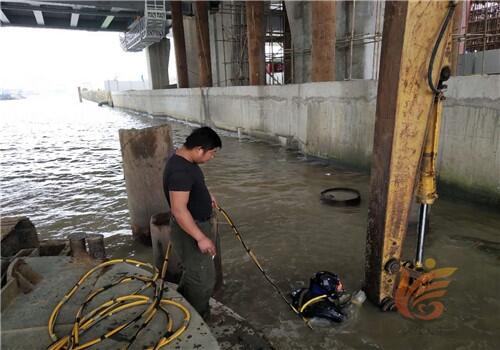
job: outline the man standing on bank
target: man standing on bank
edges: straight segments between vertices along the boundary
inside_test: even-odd
[[[164,191],[171,209],[171,239],[174,250],[182,262],[184,269],[177,289],[205,320],[210,316],[209,300],[213,293],[216,277],[214,262],[214,257],[217,253],[210,220],[212,213],[212,207],[216,205],[215,199],[210,193],[206,186],[203,173],[198,165],[213,159],[218,149],[222,147],[221,140],[215,131],[208,127],[202,127],[194,130],[186,139],[182,147],[176,150],[167,162],[163,178]]]

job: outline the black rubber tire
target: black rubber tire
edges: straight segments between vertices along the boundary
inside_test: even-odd
[[[361,202],[361,196],[359,191],[355,189],[350,188],[338,187],[333,188],[329,188],[322,191],[320,195],[320,198],[323,203],[334,206],[358,206]],[[354,197],[346,200],[336,199],[326,195],[327,193],[334,191],[339,191],[350,192],[354,194]]]

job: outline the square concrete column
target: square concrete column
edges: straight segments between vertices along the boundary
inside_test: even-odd
[[[168,66],[169,62],[170,44],[170,40],[167,38],[163,38],[160,42],[150,45],[146,50],[146,56],[150,81],[150,89],[164,89],[168,88],[169,84]]]

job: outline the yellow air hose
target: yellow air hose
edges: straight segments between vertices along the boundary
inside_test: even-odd
[[[189,310],[182,304],[167,298],[163,298],[164,282],[168,265],[168,257],[172,246],[169,244],[164,258],[161,274],[151,264],[132,259],[115,259],[101,263],[84,274],[79,280],[63,297],[56,306],[49,318],[48,325],[49,335],[53,342],[47,349],[52,350],[83,350],[101,342],[122,331],[142,319],[142,323],[125,349],[129,348],[136,339],[138,335],[154,317],[158,311],[163,312],[167,319],[166,329],[164,333],[154,346],[146,349],[156,350],[161,348],[180,336],[188,327],[191,316]],[[78,308],[70,334],[58,338],[54,330],[57,318],[62,308],[75,294],[87,279],[98,271],[116,264],[127,264],[146,269],[150,272],[150,276],[139,276],[133,275],[125,276],[103,287],[90,291],[82,305]],[[108,317],[128,309],[143,305],[147,305],[146,309],[133,319],[115,327],[99,337],[80,344],[81,335],[95,325]],[[103,303],[87,313],[83,314],[85,307],[99,294],[115,286],[135,280],[142,282],[144,285],[131,294],[116,297]],[[173,330],[173,322],[165,306],[169,305],[175,307],[181,311],[183,315],[182,323],[177,329]],[[154,288],[154,294],[153,298],[140,294],[150,288]]]
[[[324,294],[316,297],[312,298],[302,305],[300,309],[300,312],[303,313],[305,309],[309,306],[318,302],[328,297],[328,295]]]
[[[64,296],[54,309],[49,318],[48,325],[49,335],[53,342],[47,350],[83,350],[101,342],[120,332],[141,319],[144,321],[127,346],[127,350],[134,341],[138,334],[153,318],[157,311],[162,311],[167,317],[166,331],[163,336],[159,339],[154,347],[146,348],[150,350],[157,350],[170,343],[177,338],[187,329],[191,317],[188,309],[181,304],[170,299],[162,298],[164,278],[166,274],[168,263],[168,257],[172,246],[169,243],[160,274],[151,264],[132,259],[115,259],[101,263],[84,274],[79,280]],[[72,329],[69,335],[58,338],[54,330],[57,318],[62,308],[74,295],[88,278],[96,272],[113,265],[128,264],[146,269],[150,271],[151,276],[125,276],[116,281],[92,291],[88,294],[84,302],[77,311]],[[231,227],[237,238],[243,246],[246,252],[262,274],[292,311],[301,318],[308,327],[312,329],[311,322],[301,314],[307,307],[327,297],[323,295],[313,298],[307,302],[298,310],[290,303],[283,293],[267,274],[253,252],[248,248],[236,226],[225,210],[216,205],[216,207]],[[143,305],[149,306],[133,319],[114,328],[97,338],[88,341],[83,344],[79,344],[81,334],[88,330],[97,323],[121,311]],[[103,303],[86,314],[82,315],[85,307],[99,294],[115,286],[135,280],[143,282],[143,286],[131,294],[117,297]],[[182,324],[177,329],[173,331],[173,322],[163,305],[170,305],[179,309],[184,315]],[[154,298],[139,294],[154,286]]]
[[[231,227],[236,237],[241,243],[246,252],[253,262],[257,267],[267,281],[271,285],[281,298],[289,307],[295,314],[301,318],[308,327],[312,329],[312,327],[308,319],[303,316],[302,311],[297,310],[288,300],[284,294],[276,284],[272,280],[267,274],[260,263],[255,255],[251,250],[246,244],[243,239],[239,231],[230,217],[225,210],[220,207],[216,204],[216,209],[220,212],[227,222]]]

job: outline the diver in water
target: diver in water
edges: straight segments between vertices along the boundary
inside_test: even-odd
[[[343,322],[349,318],[355,310],[350,306],[354,305],[361,305],[366,298],[363,291],[358,291],[351,296],[345,292],[344,287],[340,279],[336,274],[326,271],[319,271],[310,280],[309,287],[293,290],[291,294],[293,306],[306,318],[312,320],[321,320],[325,321],[327,326],[330,322],[339,323]]]

